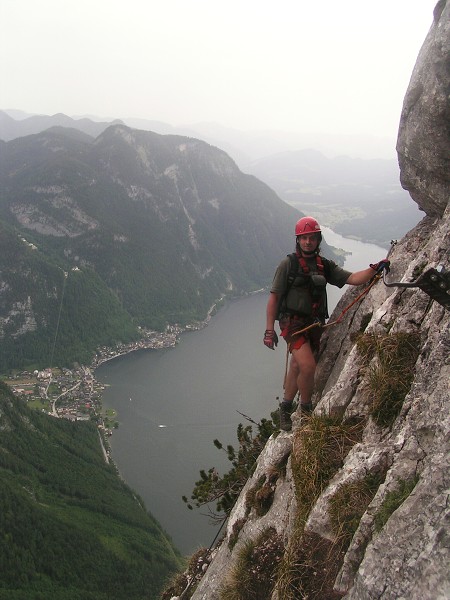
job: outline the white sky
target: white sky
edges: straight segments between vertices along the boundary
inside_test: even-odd
[[[396,138],[403,98],[420,48],[432,23],[435,0],[184,0],[0,0],[0,109],[18,109],[33,113],[52,114],[62,112],[71,116],[88,114],[106,118],[140,117],[180,125],[208,121],[243,130],[261,129],[352,134],[371,134]]]

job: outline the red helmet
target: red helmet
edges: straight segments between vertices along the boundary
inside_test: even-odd
[[[297,223],[295,229],[295,235],[297,236],[312,233],[319,232],[320,234],[321,230],[319,224],[313,217],[307,216],[300,219]]]

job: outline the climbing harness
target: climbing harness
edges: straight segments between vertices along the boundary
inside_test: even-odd
[[[324,329],[336,324],[340,323],[349,309],[367,294],[370,290],[377,282],[381,278],[381,274],[377,273],[371,280],[369,284],[349,305],[344,308],[340,314],[334,321],[330,321],[325,324],[318,320],[314,321],[313,323],[302,329],[293,333],[291,337],[300,335],[305,332],[311,329],[318,327]]]
[[[289,261],[289,271],[288,271],[286,288],[278,303],[276,320],[281,320],[283,316],[289,315],[292,311],[286,308],[286,300],[289,292],[295,280],[298,275],[303,275],[305,279],[304,285],[308,287],[311,298],[313,310],[313,317],[317,317],[319,313],[319,308],[323,308],[324,317],[328,319],[327,302],[325,288],[326,283],[325,272],[326,265],[325,265],[321,256],[315,255],[317,272],[311,273],[305,259],[294,252],[288,255]]]
[[[298,259],[304,275],[310,277],[309,288],[312,304],[312,315],[315,319],[319,317],[319,310],[323,304],[324,308],[325,316],[328,316],[327,312],[326,291],[325,293],[326,279],[324,273],[324,266],[321,257],[317,254],[316,261],[317,273],[311,273],[304,257],[300,256]]]
[[[380,280],[382,276],[381,272],[377,272],[370,281],[368,286],[348,305],[344,308],[336,319],[325,324],[318,319],[317,319],[311,324],[291,334],[292,337],[301,335],[308,331],[317,327],[324,329],[340,323],[346,314],[350,309],[353,306],[365,296],[376,283]],[[285,374],[283,384],[283,390],[285,386],[288,368],[290,345],[287,345],[286,357]],[[385,272],[383,268],[383,274]]]
[[[443,306],[446,310],[450,310],[450,271],[446,271],[443,267],[439,266],[438,268],[431,268],[424,272],[414,282],[387,282],[387,269],[382,269],[382,272],[377,272],[371,280],[368,286],[347,306],[342,311],[336,319],[325,324],[321,323],[318,319],[311,324],[291,334],[291,337],[302,335],[307,331],[317,327],[324,329],[340,323],[349,309],[365,296],[376,283],[382,278],[383,282],[386,287],[412,288],[419,288],[428,295],[431,299],[436,301]],[[288,344],[287,348],[285,372],[283,387],[284,388],[286,380],[288,368],[289,352],[290,348]],[[391,244],[395,245],[396,241]]]

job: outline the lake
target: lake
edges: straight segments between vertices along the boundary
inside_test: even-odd
[[[237,447],[236,430],[239,423],[248,424],[238,410],[258,422],[277,408],[277,396],[282,396],[286,355],[284,342],[274,351],[267,349],[262,342],[265,325],[265,308],[268,296],[264,293],[227,303],[203,330],[183,333],[178,344],[174,349],[138,351],[103,364],[95,371],[98,381],[107,385],[103,398],[104,406],[117,410],[120,425],[111,438],[112,455],[122,477],[143,499],[147,507],[184,555],[191,554],[200,547],[209,547],[219,527],[212,525],[206,509],[189,510],[181,499],[184,494],[189,498],[201,470],[216,467],[221,475],[231,468],[225,454],[213,445],[214,440]],[[359,270],[384,257],[387,251],[374,245],[347,239],[323,227],[324,236],[328,243],[353,253],[346,259],[345,267],[352,271]],[[328,286],[330,314],[342,294],[336,287]]]

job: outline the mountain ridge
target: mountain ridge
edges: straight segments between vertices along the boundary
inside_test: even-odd
[[[10,141],[17,138],[39,133],[51,127],[57,126],[77,129],[93,137],[97,137],[104,129],[112,124],[123,123],[118,119],[111,121],[95,121],[89,118],[82,118],[76,119],[62,113],[58,113],[53,115],[32,115],[18,120],[9,115],[7,111],[0,110],[0,138],[4,141]]]
[[[391,239],[398,239],[420,220],[408,194],[401,189],[397,160],[378,152],[370,154],[352,152],[344,143],[335,142],[333,152],[327,152],[326,146],[319,142],[321,136],[294,134],[284,134],[273,132],[245,132],[231,129],[212,123],[199,123],[190,127],[174,126],[156,121],[129,118],[122,121],[129,127],[163,135],[179,135],[186,137],[200,139],[227,152],[243,171],[255,175],[271,187],[284,201],[305,213],[313,213],[325,225],[334,229],[342,235],[388,247]],[[36,127],[44,130],[52,125],[76,128],[95,137],[107,128],[110,123],[81,119],[74,119],[60,114],[52,117],[34,116]],[[24,135],[20,128],[29,120],[23,119],[18,122],[16,135]],[[369,212],[367,207],[370,203],[376,209]],[[0,111],[0,133],[2,120],[2,111]],[[10,118],[4,110],[3,117]],[[304,171],[309,165],[313,169]],[[119,119],[111,123],[121,123]]]
[[[369,135],[347,135],[329,134],[321,132],[301,132],[266,130],[243,131],[212,122],[204,122],[182,125],[175,125],[152,119],[129,117],[123,117],[119,119],[106,119],[95,116],[88,115],[83,117],[74,116],[70,117],[76,123],[84,119],[97,123],[110,123],[118,121],[130,127],[150,131],[164,135],[173,134],[202,139],[226,151],[237,163],[241,169],[245,169],[248,163],[266,156],[278,152],[313,146],[326,155],[330,157],[341,154],[368,159],[375,157],[389,159],[395,159],[395,153],[393,149],[394,139]],[[9,109],[0,111],[0,125],[2,112],[8,117],[20,121],[39,116]],[[19,135],[22,130],[18,129],[14,136]],[[43,124],[42,129],[48,126]]]
[[[242,173],[231,158],[221,150],[197,139],[134,130],[122,125],[112,125],[94,139],[73,130],[58,127],[0,144],[0,219],[6,228],[21,235],[35,249],[25,248],[29,256],[42,257],[60,272],[56,295],[61,300],[63,272],[69,273],[69,281],[90,274],[111,298],[108,304],[122,311],[121,328],[129,339],[129,319],[137,326],[161,330],[169,323],[184,324],[204,318],[212,305],[225,294],[237,296],[268,286],[280,254],[288,254],[292,245],[292,227],[301,214],[278,198],[272,190],[253,176]],[[53,335],[44,326],[54,318],[42,311],[48,291],[28,302],[26,291],[26,270],[18,270],[2,256],[2,284],[7,286],[8,293],[0,304],[0,325],[8,323],[9,339],[23,339],[31,333],[19,334],[26,313],[13,307],[40,305],[40,314],[28,315],[28,323],[35,321],[41,335],[50,339]],[[66,299],[69,307],[76,298],[68,295]],[[82,304],[89,302],[85,290]],[[88,319],[93,332],[96,324]],[[14,296],[14,289],[23,290]],[[4,348],[4,355],[13,350]]]

